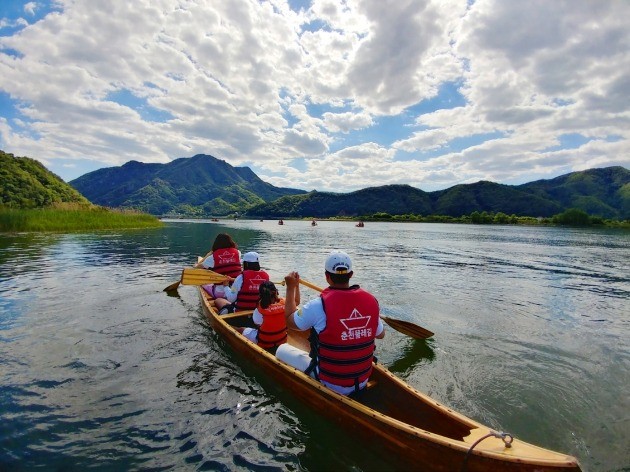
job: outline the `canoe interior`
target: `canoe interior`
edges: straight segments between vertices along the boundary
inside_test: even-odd
[[[224,338],[233,349],[283,385],[283,389],[321,413],[345,427],[378,439],[378,445],[387,448],[397,457],[409,464],[424,464],[424,470],[448,471],[460,470],[463,460],[467,461],[466,472],[499,471],[580,471],[579,463],[574,457],[549,450],[515,439],[510,448],[506,448],[502,440],[494,437],[483,439],[470,455],[468,449],[491,430],[475,421],[450,409],[415,389],[397,377],[383,366],[376,364],[367,389],[350,398],[338,395],[296,369],[289,367],[271,354],[250,342],[232,327],[237,326],[253,326],[250,314],[242,316],[236,314],[223,317],[217,316],[213,302],[204,290],[200,289],[204,309],[214,330]],[[308,352],[308,333],[289,330],[288,343]]]
[[[443,410],[417,396],[417,391],[403,384],[405,388],[401,388],[401,383],[383,367],[377,365],[373,372],[370,382],[370,388],[361,392],[353,398],[361,404],[400,421],[427,431],[462,442],[476,425],[463,423],[459,417],[445,415]],[[308,352],[309,348],[308,337],[308,332],[289,330],[288,337],[289,344]],[[224,320],[231,326],[235,327],[254,326],[250,316],[238,316],[230,315]]]

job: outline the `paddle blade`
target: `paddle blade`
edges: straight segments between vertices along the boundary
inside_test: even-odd
[[[381,315],[381,319],[394,329],[402,333],[414,338],[419,339],[426,339],[434,335],[434,333],[413,323],[406,321],[402,320],[394,319]]]
[[[186,285],[203,285],[208,284],[221,283],[230,279],[226,276],[206,269],[190,268],[185,268],[182,272],[181,284]]]
[[[176,291],[178,288],[180,284],[180,281],[178,281],[166,287],[164,290],[166,292]]]

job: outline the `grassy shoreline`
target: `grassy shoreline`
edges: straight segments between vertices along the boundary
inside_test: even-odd
[[[0,207],[0,232],[67,232],[80,231],[155,228],[161,227],[164,223],[154,216],[133,211],[123,211],[94,206],[88,207],[73,206],[69,207],[50,207],[34,209],[16,209]]]

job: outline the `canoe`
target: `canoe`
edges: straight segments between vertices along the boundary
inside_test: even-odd
[[[486,472],[490,471],[529,472],[564,472],[581,470],[577,459],[571,456],[545,449],[494,431],[487,427],[443,405],[412,387],[380,364],[375,365],[367,388],[354,397],[347,397],[334,392],[309,376],[281,361],[272,354],[246,339],[234,327],[242,324],[244,315],[234,314],[219,316],[209,295],[201,287],[199,291],[204,311],[212,328],[226,341],[243,361],[249,361],[295,397],[302,401],[315,411],[367,442],[387,451],[399,470]],[[289,330],[288,343],[308,352],[309,348],[305,333]]]

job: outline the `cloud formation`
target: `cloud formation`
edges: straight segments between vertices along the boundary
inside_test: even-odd
[[[210,154],[235,166],[246,165],[274,185],[307,189],[346,191],[378,185],[405,183],[429,191],[481,180],[515,184],[593,167],[630,164],[630,35],[626,20],[630,17],[630,2],[577,0],[506,2],[495,0],[402,0],[388,3],[381,0],[231,0],[149,0],[93,2],[86,0],[40,0],[0,14],[0,150],[39,159],[67,181],[100,167],[121,165],[130,160],[163,163],[200,153]]]

